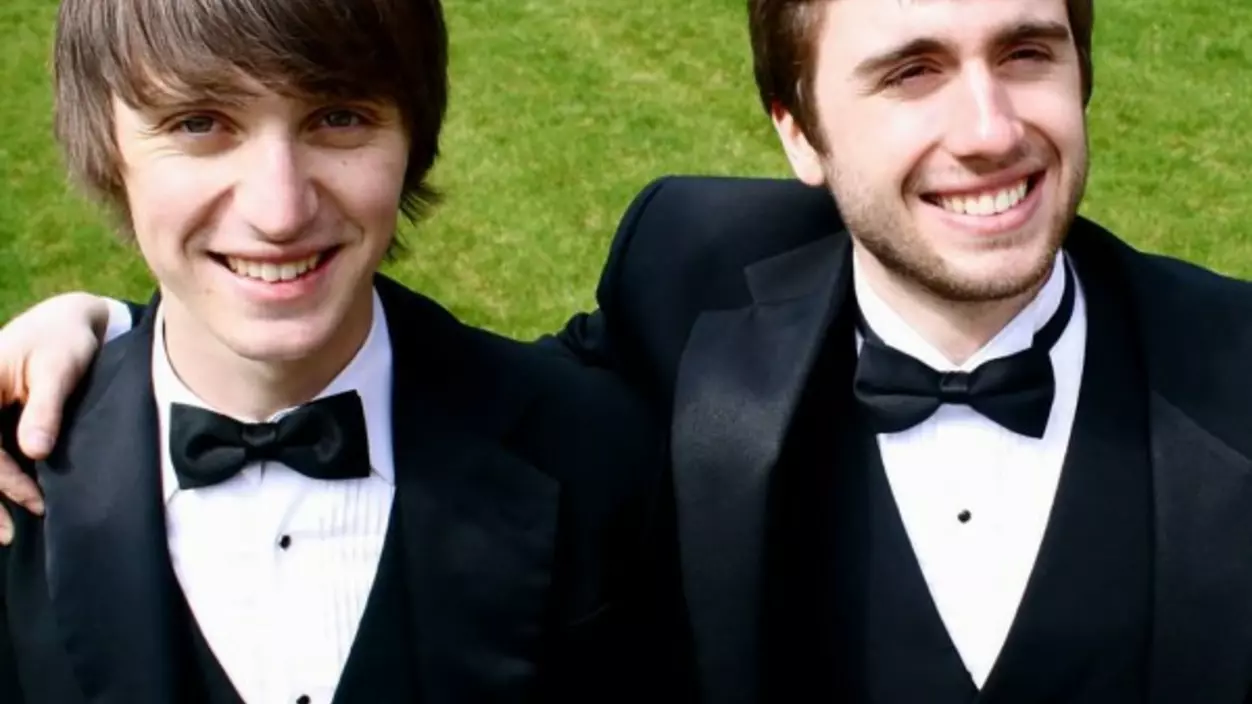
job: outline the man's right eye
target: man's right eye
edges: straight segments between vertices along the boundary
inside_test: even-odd
[[[204,115],[195,115],[182,118],[175,122],[173,126],[176,131],[195,135],[210,134],[218,122],[213,117]]]
[[[888,87],[893,88],[902,87],[917,82],[930,76],[935,72],[933,68],[926,64],[911,64],[900,69],[887,76],[883,83]]]

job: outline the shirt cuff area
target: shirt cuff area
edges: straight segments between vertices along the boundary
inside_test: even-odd
[[[108,321],[103,343],[107,343],[124,334],[132,328],[132,318],[130,308],[123,302],[109,297],[106,301],[109,311]]]

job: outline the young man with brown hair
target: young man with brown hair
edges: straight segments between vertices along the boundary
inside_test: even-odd
[[[664,179],[646,189],[624,217],[598,292],[600,314],[574,319],[561,339],[589,364],[609,366],[672,413],[669,442],[674,499],[660,512],[674,536],[653,546],[670,564],[672,638],[687,645],[695,671],[690,698],[706,702],[838,701],[888,704],[1194,702],[1238,704],[1252,695],[1252,423],[1252,287],[1174,260],[1141,254],[1077,213],[1088,168],[1085,110],[1092,93],[1091,0],[748,0],[751,31],[762,99],[800,183],[741,179]],[[8,364],[52,354],[19,328]],[[54,390],[69,363],[39,382]]]
[[[618,381],[549,353],[464,326],[433,303],[376,274],[403,212],[415,217],[426,200],[446,99],[446,37],[439,0],[208,0],[191,4],[137,0],[62,0],[56,35],[57,132],[75,178],[116,212],[161,286],[134,330],[106,346],[73,396],[57,450],[43,461],[22,463],[46,494],[46,520],[18,511],[13,546],[0,549],[0,701],[36,704],[214,702],[493,702],[614,700],[625,693],[634,562],[655,460],[647,413]]]

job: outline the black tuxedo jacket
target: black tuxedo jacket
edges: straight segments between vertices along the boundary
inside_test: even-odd
[[[405,577],[417,673],[413,673],[423,704],[478,702],[617,701],[633,678],[635,566],[648,495],[659,475],[658,448],[645,407],[609,374],[579,367],[563,356],[464,326],[435,304],[379,276],[377,284],[389,322],[394,356],[393,414],[397,501],[400,505]],[[46,496],[47,518],[40,521],[18,510],[13,548],[0,550],[0,700],[8,704],[169,704],[178,700],[170,617],[173,602],[160,485],[156,412],[151,383],[152,322],[149,315],[130,333],[106,346],[69,406],[59,447],[48,461],[30,465]]]
[[[638,196],[622,220],[597,292],[599,312],[575,317],[557,339],[587,363],[616,370],[670,415],[668,447],[672,486],[669,522],[678,539],[667,564],[674,591],[670,611],[676,636],[685,641],[695,689],[706,702],[754,702],[760,678],[761,575],[768,481],[828,323],[840,312],[850,270],[850,242],[829,194],[791,181],[679,177],[656,181]],[[1146,368],[1154,521],[1153,637],[1149,657],[1151,703],[1244,702],[1252,677],[1252,287],[1182,262],[1137,252],[1095,224],[1080,218],[1074,223],[1066,246],[1070,255],[1126,293],[1134,317],[1130,322]]]

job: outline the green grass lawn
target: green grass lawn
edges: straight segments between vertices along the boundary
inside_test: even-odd
[[[436,180],[446,198],[430,220],[405,233],[410,251],[388,271],[433,296],[472,322],[525,338],[553,329],[574,310],[588,307],[617,218],[632,196],[651,178],[668,173],[787,176],[786,165],[754,97],[742,0],[679,0],[635,3],[618,0],[445,0],[452,45],[452,103]],[[1252,199],[1246,182],[1252,166],[1252,4],[1214,0],[1099,0],[1096,39],[1097,91],[1091,110],[1093,172],[1084,211],[1140,247],[1184,257],[1228,273],[1252,277]],[[50,134],[48,53],[56,0],[0,0],[0,231],[0,320],[47,294],[80,287],[117,296],[146,297],[152,285],[137,255],[114,242],[99,216],[68,191]]]

